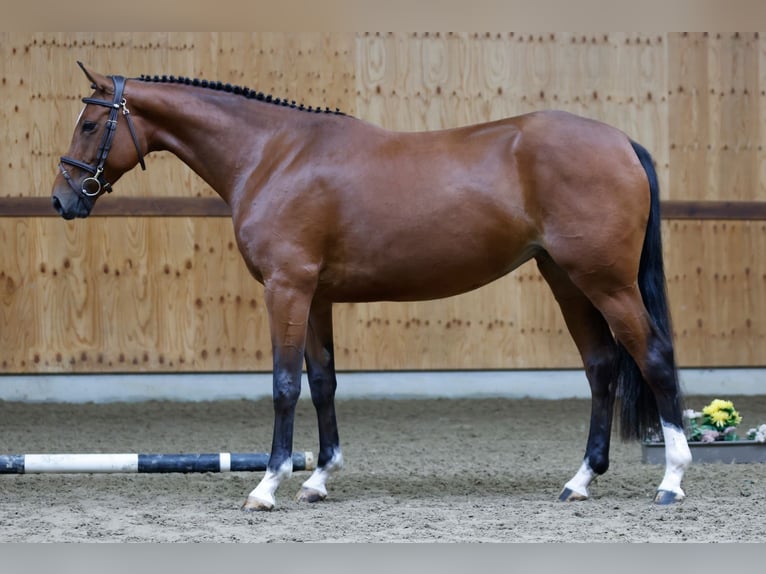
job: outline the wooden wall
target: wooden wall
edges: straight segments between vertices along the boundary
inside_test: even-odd
[[[79,58],[103,73],[187,75],[233,82],[314,105],[331,106],[392,129],[417,130],[457,126],[545,108],[562,108],[613,123],[647,146],[655,155],[664,201],[734,202],[754,209],[751,220],[728,220],[727,204],[715,203],[714,219],[666,219],[663,224],[667,273],[680,363],[685,366],[757,366],[766,364],[766,153],[766,38],[755,34],[533,34],[515,33],[320,34],[148,33],[99,34],[0,33],[0,192],[0,372],[266,371],[272,367],[262,287],[249,277],[236,249],[229,220],[224,217],[95,217],[68,223],[38,210],[48,199],[59,155],[65,152],[88,85],[74,62]],[[510,276],[480,290],[444,301],[401,304],[336,305],[337,365],[342,370],[414,369],[549,368],[580,367],[578,358],[554,301],[533,264],[527,264]],[[130,197],[209,197],[215,194],[185,166],[166,153],[148,157],[147,171],[127,174],[104,203]],[[28,198],[40,198],[32,214],[17,209]]]

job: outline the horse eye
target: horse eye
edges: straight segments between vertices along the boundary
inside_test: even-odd
[[[82,126],[82,131],[85,132],[92,132],[97,126],[98,125],[94,122],[90,121],[85,121]]]

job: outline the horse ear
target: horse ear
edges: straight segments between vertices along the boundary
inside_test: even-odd
[[[97,89],[105,91],[111,91],[112,87],[112,83],[104,76],[95,72],[89,71],[81,61],[77,61],[77,63],[91,83],[93,89]]]

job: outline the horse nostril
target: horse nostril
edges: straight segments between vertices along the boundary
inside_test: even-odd
[[[52,198],[52,205],[55,210],[60,214],[62,214],[63,208],[61,203],[58,197],[54,196]]]

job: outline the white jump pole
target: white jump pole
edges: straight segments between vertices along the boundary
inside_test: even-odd
[[[269,457],[269,453],[223,453],[187,454],[100,454],[28,454],[16,455],[12,454],[0,455],[0,474],[69,473],[186,473],[265,471]],[[293,453],[293,470],[313,470],[315,466],[313,452],[307,451]]]

